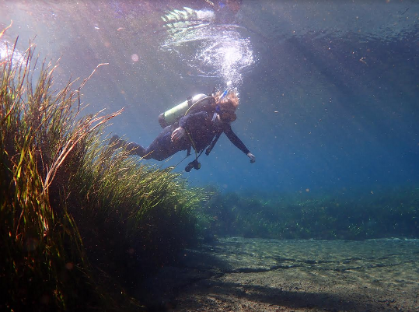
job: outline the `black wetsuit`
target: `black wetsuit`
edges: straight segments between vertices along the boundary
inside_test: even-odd
[[[177,124],[171,126],[167,126],[151,144],[147,149],[133,143],[129,143],[129,148],[133,150],[131,152],[147,159],[163,160],[182,150],[188,150],[193,149],[198,153],[202,152],[205,148],[211,144],[214,139],[224,132],[229,140],[239,149],[247,155],[249,150],[233,131],[229,123],[216,122],[212,121],[213,117],[211,113],[202,110],[201,112],[189,114],[181,118]],[[184,128],[187,132],[178,142],[171,142],[171,134],[178,126]]]

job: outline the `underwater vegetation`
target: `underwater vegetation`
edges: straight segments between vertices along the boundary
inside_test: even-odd
[[[105,123],[120,113],[81,116],[80,91],[88,79],[84,80],[79,88],[73,89],[74,82],[70,82],[60,91],[53,90],[53,74],[56,66],[42,62],[39,67],[32,45],[24,54],[24,61],[19,64],[12,63],[16,44],[5,59],[0,61],[0,230],[0,294],[0,310],[14,311],[75,310],[131,310],[140,311],[144,308],[139,300],[133,298],[129,291],[144,277],[163,265],[174,260],[179,250],[194,243],[196,228],[195,208],[206,196],[202,189],[189,189],[185,181],[169,169],[162,170],[142,165],[139,160],[129,156],[124,148],[116,149],[101,138]]]
[[[235,236],[282,239],[341,239],[356,240],[378,238],[419,238],[419,205],[418,188],[401,187],[379,192],[374,194],[356,191],[345,196],[333,193],[321,196],[303,194],[275,196],[266,194],[247,194],[243,196],[236,193],[229,193],[225,194],[215,191],[212,197],[199,211],[199,222],[201,230],[205,239],[210,240],[218,236]]]

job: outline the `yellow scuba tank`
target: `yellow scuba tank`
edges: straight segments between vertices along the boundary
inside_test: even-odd
[[[197,94],[192,97],[159,115],[158,120],[162,128],[163,128],[174,123],[189,112],[190,110],[197,111],[209,104],[213,98],[212,96],[208,96],[204,94]]]

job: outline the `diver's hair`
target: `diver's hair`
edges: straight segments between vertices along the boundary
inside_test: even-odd
[[[219,104],[223,106],[227,107],[231,106],[234,110],[236,110],[239,104],[239,99],[235,90],[231,90],[224,98],[220,100],[220,99],[222,92],[220,91],[217,92],[215,96],[216,102],[216,104]]]

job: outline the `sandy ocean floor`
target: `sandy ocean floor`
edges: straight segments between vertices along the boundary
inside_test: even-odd
[[[419,311],[419,240],[386,239],[359,241],[276,240],[233,238],[226,238],[194,250],[185,250],[177,267],[164,267],[159,274],[147,282],[147,298],[157,310],[178,311]]]

